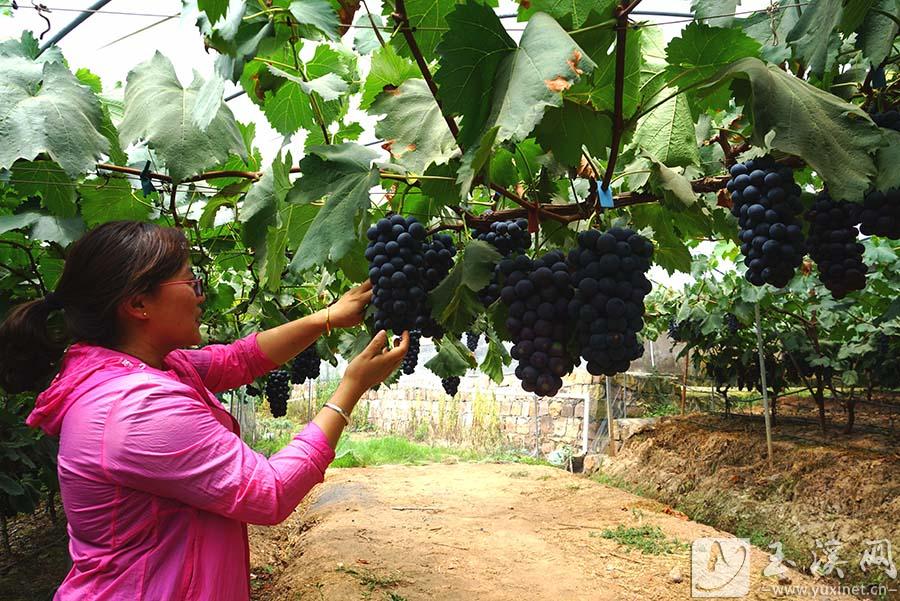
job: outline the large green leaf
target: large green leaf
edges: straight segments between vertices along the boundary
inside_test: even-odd
[[[666,48],[667,72],[670,86],[684,88],[715,75],[722,68],[741,58],[758,56],[761,44],[740,30],[714,27],[695,22],[690,24],[682,31],[680,36],[671,40]]]
[[[404,82],[399,88],[384,93],[372,104],[369,114],[382,114],[386,116],[376,124],[375,135],[387,142],[389,151],[394,158],[411,173],[423,174],[430,164],[445,164],[457,151],[457,145],[436,101],[430,91],[424,79],[411,79]]]
[[[254,184],[247,194],[241,207],[239,215],[242,223],[241,234],[245,244],[257,250],[257,259],[261,261],[265,258],[265,243],[269,227],[276,224],[277,214],[291,186],[289,175],[291,157],[288,153],[283,161],[280,156],[275,159],[268,169],[264,171],[259,181]]]
[[[491,245],[474,239],[468,243],[463,251],[458,257],[453,268],[446,278],[430,293],[429,298],[434,318],[451,331],[460,332],[473,323],[479,314],[484,310],[477,298],[477,293],[488,284],[492,276],[494,264],[502,257]]]
[[[361,109],[367,109],[383,91],[386,85],[392,88],[398,87],[408,79],[422,76],[419,69],[412,61],[397,54],[393,46],[388,45],[376,51],[372,57],[371,66],[363,87],[363,95],[360,105]]]
[[[528,2],[519,2],[518,21],[525,21],[537,12],[543,12],[553,17],[568,30],[581,27],[585,22],[592,11],[598,11],[598,4],[604,5],[609,3],[595,0],[532,0]]]
[[[596,65],[595,69],[572,87],[567,94],[568,98],[581,103],[591,103],[597,110],[613,112],[615,96],[615,57],[614,36],[611,30],[591,30],[581,33],[573,33],[572,38]],[[644,47],[644,38],[648,32],[643,29],[632,29],[627,34],[625,48],[625,66],[622,93],[623,116],[627,118],[633,115],[639,103],[640,91],[642,54],[648,52]]]
[[[654,263],[666,270],[670,275],[678,271],[685,273],[691,273],[691,257],[690,252],[684,242],[684,236],[676,229],[674,213],[657,204],[647,204],[638,206],[631,207],[632,222],[639,229],[647,227],[653,230],[654,251],[653,258]]]
[[[668,166],[685,166],[699,163],[699,153],[697,147],[694,124],[686,95],[681,93],[657,107],[639,120],[634,136],[634,141],[647,153]],[[665,96],[669,94],[669,89],[664,89],[660,95]]]
[[[500,20],[489,6],[471,1],[457,6],[447,16],[447,23],[449,27],[436,51],[441,57],[441,67],[434,76],[439,88],[439,96],[444,110],[450,115],[461,115],[460,143],[465,149],[476,142],[492,110],[491,100],[496,73],[501,64],[516,48],[516,44],[506,32]]]
[[[839,199],[857,200],[865,192],[876,173],[873,153],[882,143],[882,133],[861,109],[815,87],[772,65],[768,66],[758,59],[745,57],[720,73],[709,86],[715,86],[735,78],[749,79],[752,99],[749,104],[753,120],[753,142],[761,147],[767,145],[784,152],[802,157],[827,183],[832,196]]]
[[[413,30],[413,35],[420,50],[427,62],[436,58],[435,50],[447,25],[447,16],[461,0],[406,0],[405,5],[409,23]],[[400,55],[408,57],[413,57],[405,38],[402,34],[399,33],[392,38],[392,43]],[[383,3],[388,15],[393,3]],[[497,6],[496,0],[488,0],[484,3]]]
[[[81,197],[81,209],[82,215],[88,227],[115,220],[132,220],[143,221],[149,218],[152,208],[146,203],[138,199],[133,188],[127,179],[119,177],[111,177],[107,180],[101,179],[89,179],[79,186],[78,190]]]
[[[489,326],[485,332],[485,337],[488,343],[488,348],[483,361],[479,366],[482,372],[489,376],[494,383],[501,384],[503,380],[503,367],[508,366],[511,362],[511,358],[509,354],[499,338],[492,328]]]
[[[77,217],[71,218],[64,218],[52,216],[40,216],[35,222],[30,235],[32,239],[50,242],[54,242],[66,247],[73,242],[81,237],[85,230],[85,225],[82,219]]]
[[[75,185],[63,170],[54,161],[17,161],[12,171],[12,182],[18,192],[28,196],[39,196],[44,207],[53,214],[62,217],[74,217],[77,213]]]
[[[336,12],[328,0],[298,0],[291,3],[289,7],[290,13],[299,23],[312,26],[331,40],[336,40],[340,38],[339,29],[340,23]]]
[[[483,133],[494,127],[499,127],[496,142],[524,140],[541,119],[546,107],[558,107],[562,105],[562,95],[583,73],[590,72],[595,65],[564,30],[548,15],[537,13],[529,20],[518,47],[508,52],[502,62],[498,65],[491,96],[491,110],[482,129]],[[457,69],[461,66],[444,58],[441,69]],[[472,33],[469,42],[479,44],[477,34]]]
[[[82,83],[60,62],[37,62],[26,57],[27,49],[13,41],[7,41],[0,48],[0,168],[10,168],[17,159],[31,160],[45,152],[71,177],[91,170],[100,156],[108,151],[109,144],[100,131],[102,114],[99,101],[91,89]]]
[[[314,267],[320,268],[324,265],[338,261],[352,248],[354,241],[362,237],[361,227],[367,225],[365,218],[366,211],[370,205],[370,190],[379,183],[379,171],[370,164],[378,156],[376,152],[352,142],[338,145],[312,147],[300,164],[302,176],[298,183],[300,192],[297,196],[296,202],[309,203],[324,198],[325,202],[305,236],[290,265],[291,270],[298,272]]]
[[[222,17],[226,14],[229,4],[229,0],[197,0],[197,3],[199,10],[204,11],[211,24],[214,24]]]
[[[885,137],[888,143],[878,150],[877,158],[878,172],[875,182],[875,187],[880,190],[886,191],[892,188],[900,188],[900,169],[897,168],[900,163],[900,132],[892,131],[885,131]]]
[[[713,25],[719,28],[726,28],[730,26],[735,12],[741,0],[693,0],[691,4],[691,10],[694,16],[698,21],[707,20],[711,21]]]
[[[877,0],[872,8],[867,13],[858,31],[856,44],[873,65],[879,65],[889,53],[896,40],[898,32],[898,22],[900,22],[900,0]]]
[[[794,58],[799,59],[809,66],[813,73],[822,74],[825,70],[830,68],[835,57],[830,55],[829,50],[835,28],[840,24],[843,11],[842,0],[817,0],[806,7],[795,26],[788,35],[787,40],[793,51]]]
[[[652,167],[649,182],[652,187],[662,191],[663,195],[668,199],[675,200],[687,206],[693,205],[697,202],[697,197],[692,188],[690,180],[656,160],[652,160]]]
[[[221,101],[214,116],[204,131],[192,122],[193,109],[204,80],[197,73],[189,88],[182,87],[170,61],[157,51],[151,59],[137,66],[128,74],[125,92],[125,115],[120,127],[120,140],[124,146],[143,138],[164,162],[170,176],[177,182],[224,162],[231,153],[245,157],[245,150],[241,135],[230,109]]]
[[[587,147],[592,156],[601,156],[611,144],[612,122],[607,114],[598,112],[589,107],[566,100],[561,108],[549,108],[535,131],[537,141],[545,150],[552,151],[554,155],[561,163],[576,167],[580,162],[582,154],[582,145]]]

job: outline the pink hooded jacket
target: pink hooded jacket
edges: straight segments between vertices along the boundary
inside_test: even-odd
[[[210,345],[197,350],[175,350],[165,358],[165,372],[146,365],[131,355],[79,342],[68,348],[59,373],[49,387],[39,395],[27,423],[59,438],[58,474],[68,527],[73,566],[53,599],[60,601],[177,601],[246,601],[249,597],[249,550],[246,523],[272,525],[285,520],[313,486],[323,481],[325,470],[335,456],[323,433],[313,422],[268,461],[241,441],[237,422],[212,393],[243,385],[276,367],[260,350],[254,333],[229,345]]]

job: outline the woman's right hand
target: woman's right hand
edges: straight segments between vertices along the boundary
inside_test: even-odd
[[[399,367],[409,347],[409,331],[404,331],[399,344],[392,349],[386,349],[387,333],[383,330],[378,332],[365,349],[350,362],[343,377],[353,383],[357,387],[361,394],[385,380],[393,371]]]

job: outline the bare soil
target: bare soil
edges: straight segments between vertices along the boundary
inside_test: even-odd
[[[276,527],[251,528],[251,557],[256,601],[338,600],[365,599],[458,601],[471,599],[497,601],[550,600],[669,600],[690,598],[690,542],[697,538],[731,535],[692,521],[670,507],[554,468],[513,464],[465,464],[398,466],[333,470],[286,522]],[[657,525],[668,539],[686,543],[674,553],[655,555],[632,550],[600,535],[604,528]],[[752,548],[750,599],[773,599],[772,581],[761,576],[762,568],[768,564],[768,552]],[[792,571],[792,584],[812,584],[812,579]],[[683,581],[674,583],[670,577],[676,567]]]

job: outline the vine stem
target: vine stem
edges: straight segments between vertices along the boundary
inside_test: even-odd
[[[614,96],[614,110],[613,129],[610,156],[602,181],[602,190],[608,190],[617,160],[621,143],[621,139],[625,126],[623,118],[623,108],[625,61],[628,21],[628,13],[636,7],[640,0],[633,0],[629,5],[622,5],[617,9],[616,18],[617,22],[616,29]]]
[[[19,249],[27,254],[33,272],[37,278],[37,286],[41,295],[47,295],[47,289],[38,269],[37,263],[33,256],[31,248],[15,241],[4,239],[0,239],[0,243],[4,243]],[[32,278],[25,278],[30,282]]]
[[[308,83],[309,80],[305,70],[305,67],[301,69],[295,44],[298,37],[296,27],[296,23],[292,17],[288,19],[292,31],[292,35],[289,41],[295,68],[303,81]],[[325,144],[330,144],[330,138],[323,114],[313,91],[308,94],[314,114],[314,115],[322,131]]]
[[[363,7],[365,8],[369,21],[374,32],[381,46],[385,48],[386,44],[378,27],[375,23],[372,15],[367,5],[366,0],[362,0]]]

